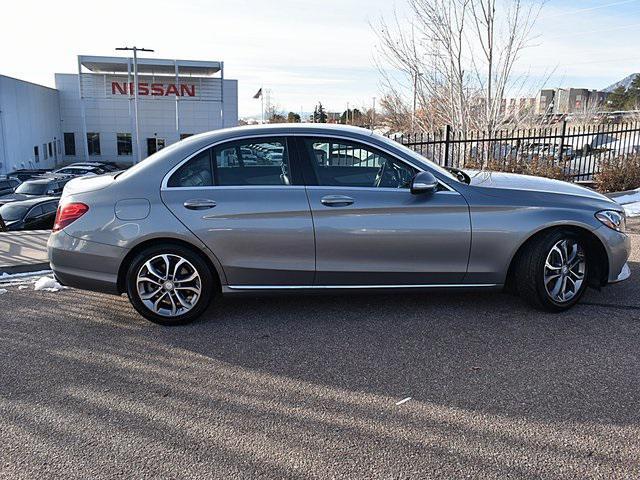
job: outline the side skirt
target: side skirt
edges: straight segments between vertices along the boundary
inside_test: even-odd
[[[503,284],[422,284],[418,285],[316,285],[312,286],[306,285],[297,286],[277,285],[225,285],[221,288],[223,294],[259,293],[263,294],[276,293],[280,294],[287,293],[320,293],[356,291],[367,292],[385,291],[390,292],[401,291],[430,290],[434,289],[441,290],[476,290],[480,289],[499,290],[503,288]]]

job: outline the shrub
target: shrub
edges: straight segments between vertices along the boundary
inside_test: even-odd
[[[602,161],[600,167],[600,172],[595,175],[596,188],[603,193],[629,190],[639,188],[640,186],[640,156],[635,155],[633,156],[622,156],[607,160]]]
[[[562,180],[567,180],[567,176],[562,165],[558,165],[556,161],[551,157],[543,157],[535,156],[529,159],[525,158],[521,158],[509,156],[503,159],[493,159],[483,162],[475,158],[467,159],[464,164],[464,168],[469,169],[479,169],[512,173],[530,175]]]

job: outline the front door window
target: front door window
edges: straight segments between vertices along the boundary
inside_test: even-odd
[[[318,185],[323,186],[394,188],[410,189],[411,180],[418,170],[393,157],[361,144],[339,140],[317,139],[306,139],[304,143],[317,177]]]

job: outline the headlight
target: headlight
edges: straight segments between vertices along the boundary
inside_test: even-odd
[[[605,210],[598,212],[594,215],[598,220],[608,227],[619,232],[624,233],[626,229],[626,221],[624,213],[618,211],[610,210]]]

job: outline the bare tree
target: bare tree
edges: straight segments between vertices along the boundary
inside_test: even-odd
[[[411,19],[408,25],[395,14],[390,23],[382,19],[376,29],[379,40],[379,64],[385,89],[394,97],[411,90],[416,103],[416,130],[431,130],[445,123],[462,130],[475,129],[494,131],[504,120],[503,102],[508,94],[523,88],[527,79],[514,76],[514,68],[522,52],[532,41],[532,31],[544,0],[407,0]],[[384,66],[400,73],[400,77],[389,75]]]

